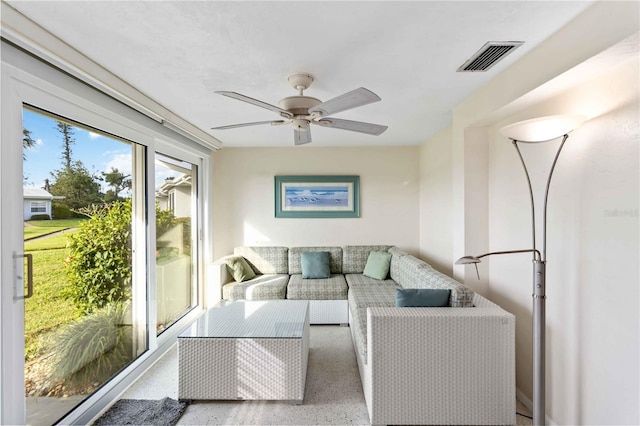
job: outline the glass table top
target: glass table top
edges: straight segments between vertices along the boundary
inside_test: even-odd
[[[178,338],[302,338],[308,309],[308,302],[295,300],[273,300],[271,301],[223,301],[217,306],[210,309],[188,328],[180,334]]]

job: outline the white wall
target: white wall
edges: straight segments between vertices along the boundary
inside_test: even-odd
[[[570,135],[558,161],[549,196],[547,256],[547,414],[556,422],[562,424],[639,424],[640,333],[638,260],[640,256],[638,207],[640,190],[639,131],[639,68],[637,59],[625,63],[594,80],[574,88],[522,112],[521,116],[549,115],[566,109],[575,110],[590,100],[601,105],[602,111]],[[490,202],[490,250],[528,246],[531,240],[529,204],[525,178],[514,148],[497,134],[492,140],[489,184]],[[491,293],[494,300],[518,315],[517,330],[518,388],[528,395],[532,386],[531,361],[531,271],[530,256],[524,255],[520,258],[500,257],[493,258],[490,265]],[[542,205],[545,179],[560,141],[545,144],[523,146],[522,151],[530,173],[538,207]],[[536,213],[541,220],[541,209]]]
[[[284,246],[370,244],[391,244],[418,255],[419,247],[418,216],[419,212],[419,147],[317,148],[304,146],[288,148],[224,148],[214,154],[214,216],[213,233],[215,258],[228,254],[238,245],[280,245]],[[274,218],[274,179],[275,175],[360,175],[360,218],[320,219]]]
[[[23,216],[25,221],[30,220],[33,215],[37,215],[46,214],[51,218],[51,214],[52,204],[51,200],[37,199],[23,199]],[[45,211],[41,212],[35,213],[31,211],[31,201],[41,202],[45,202]]]
[[[446,145],[441,134],[421,146],[422,198],[435,193],[431,186],[452,179],[451,209],[440,211],[429,206],[429,199],[421,199],[421,217],[452,217],[450,229],[422,228],[421,253],[431,256],[428,245],[436,241],[442,247],[453,246],[452,261],[462,255],[509,249],[528,248],[531,243],[531,223],[526,179],[514,148],[497,130],[506,124],[532,117],[564,113],[582,113],[590,119],[570,137],[560,158],[551,187],[549,206],[547,297],[547,417],[554,424],[640,424],[640,388],[639,239],[639,92],[638,39],[640,8],[638,2],[599,2],[453,110],[450,171],[428,158],[427,152]],[[517,388],[525,403],[532,395],[531,257],[525,254],[487,258],[479,267],[483,281],[478,282],[472,267],[453,266],[455,276],[517,315]],[[542,190],[558,141],[542,145],[522,147],[538,195]]]
[[[432,138],[420,147],[420,213],[419,217],[420,239],[420,257],[440,271],[452,277],[453,249],[451,235],[441,230],[451,230],[452,222],[451,214],[452,206],[452,170],[451,129],[449,128]]]

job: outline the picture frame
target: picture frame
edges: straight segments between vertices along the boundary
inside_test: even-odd
[[[309,176],[275,176],[274,182],[275,186],[275,218],[360,218],[360,199],[359,176],[351,175],[334,176],[322,175],[313,175]]]

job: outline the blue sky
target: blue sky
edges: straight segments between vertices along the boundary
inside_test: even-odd
[[[56,128],[56,121],[49,117],[24,108],[23,113],[23,127],[31,131],[31,137],[37,142],[35,147],[25,151],[26,159],[23,163],[23,175],[27,178],[24,182],[24,187],[44,187],[44,179],[48,178],[53,184],[50,172],[63,167],[62,152],[62,135]],[[91,174],[98,175],[102,172],[110,172],[112,167],[127,175],[131,175],[131,145],[100,134],[91,132],[81,127],[74,127],[74,135],[75,142],[71,147],[73,161],[80,160]],[[177,177],[181,174],[156,166],[156,183],[162,182],[165,177],[172,176]],[[103,184],[103,191],[107,189]]]

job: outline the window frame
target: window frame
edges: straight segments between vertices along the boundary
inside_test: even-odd
[[[137,227],[143,231],[134,237],[139,241],[136,252],[137,273],[146,280],[147,350],[117,376],[96,392],[63,419],[63,423],[88,423],[109,404],[172,345],[180,331],[204,311],[204,272],[205,256],[210,256],[210,230],[207,205],[211,187],[203,177],[210,174],[212,148],[198,143],[123,104],[8,43],[2,39],[2,140],[21,140],[22,128],[22,109],[26,104],[73,119],[83,124],[118,136],[145,147],[147,155],[135,160],[144,166],[144,172],[138,177],[151,186],[155,175],[154,161],[156,151],[197,164],[198,182],[197,204],[196,248],[193,256],[197,256],[197,306],[158,337],[155,332],[155,307],[155,260],[155,227],[148,225],[155,223],[153,188],[147,185],[145,203],[145,226]],[[4,374],[15,369],[21,358],[14,355],[2,357],[0,368],[3,377],[0,392],[2,403],[0,410],[2,423],[17,423],[25,404],[8,397],[18,386],[23,389],[22,373],[14,372],[8,376]],[[22,157],[22,147],[5,148],[3,143],[3,170],[0,184],[4,182],[1,195],[6,201],[22,196],[22,189],[17,183],[8,188],[6,182],[22,182],[22,161],[4,168],[14,157]],[[0,272],[6,285],[2,287],[2,330],[12,326],[5,320],[21,310],[10,304],[12,298],[4,296],[13,293],[14,276],[7,264],[3,263]],[[4,202],[1,228],[3,257],[23,243],[17,232],[7,232],[18,218],[17,214],[4,215],[9,207]],[[19,331],[4,333],[0,345],[2,353],[24,337],[24,329],[21,336]],[[24,398],[24,392],[18,392],[17,398]],[[25,317],[23,309],[19,319]]]
[[[33,213],[47,213],[47,205],[46,201],[32,201],[34,200],[30,201],[30,212]],[[36,209],[38,210],[34,210],[34,208]]]

